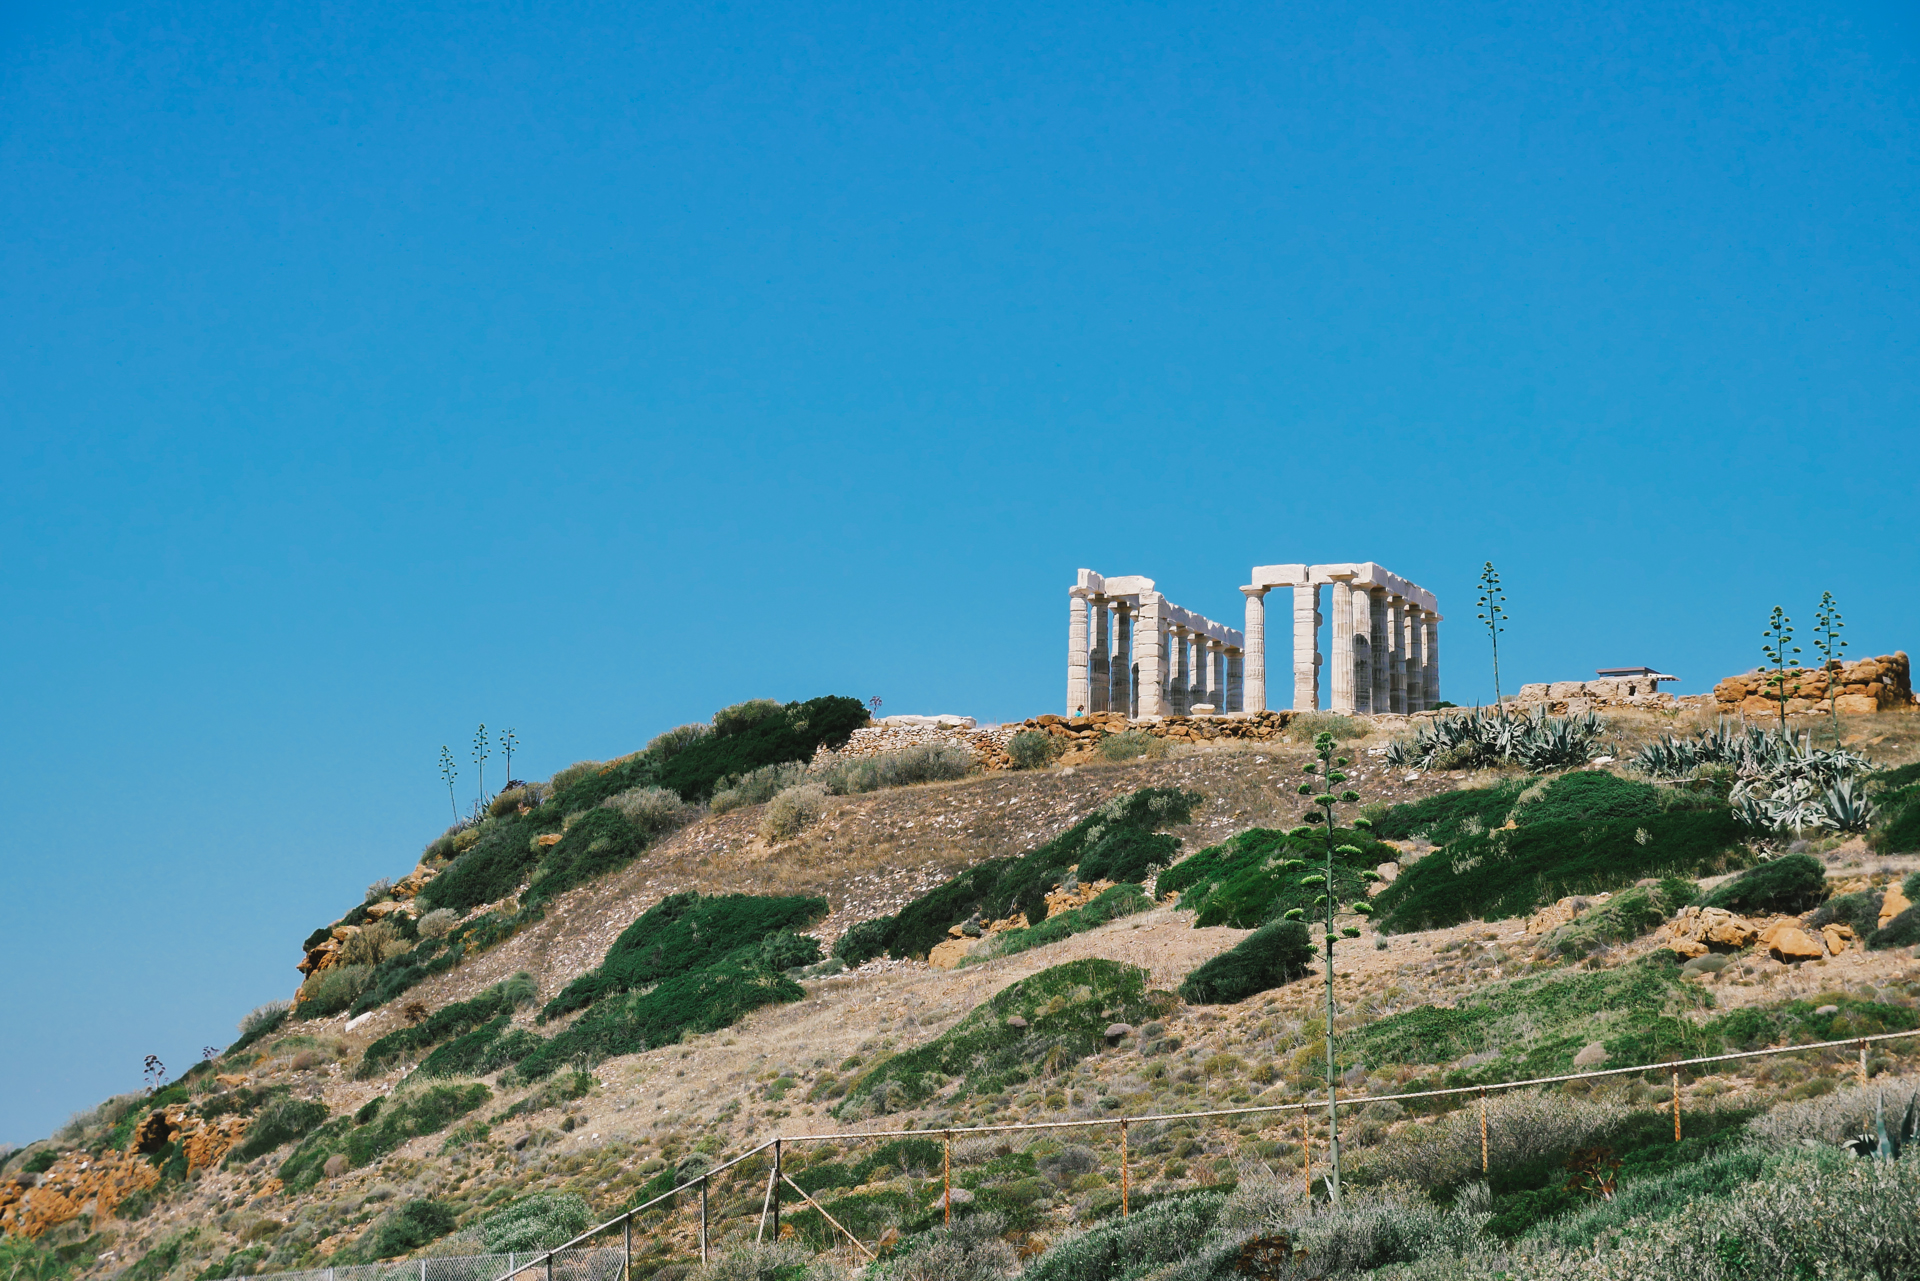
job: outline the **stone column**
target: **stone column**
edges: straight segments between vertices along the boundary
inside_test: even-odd
[[[1172,670],[1169,700],[1173,715],[1185,715],[1190,705],[1189,631],[1184,625],[1175,625],[1173,629]]]
[[[1218,710],[1223,713],[1230,710],[1226,676],[1226,648],[1224,642],[1215,640],[1209,642],[1209,654],[1210,668],[1209,687],[1212,699]]]
[[[1132,712],[1132,643],[1133,621],[1129,605],[1119,601],[1115,606],[1111,675],[1112,681],[1108,704],[1109,712],[1119,712],[1131,718]]]
[[[1094,623],[1094,636],[1090,656],[1090,689],[1089,712],[1102,712],[1107,710],[1110,690],[1110,660],[1111,644],[1110,621],[1110,602],[1102,595],[1095,595],[1091,601]]]
[[[1434,612],[1427,612],[1424,618],[1425,636],[1424,654],[1425,676],[1423,692],[1427,707],[1433,710],[1442,700],[1439,661],[1438,626],[1441,616]]]
[[[1399,715],[1408,712],[1407,697],[1407,673],[1406,669],[1404,599],[1396,594],[1388,601],[1388,662],[1391,686],[1389,710]]]
[[[1235,713],[1245,712],[1244,652],[1238,648],[1228,648],[1225,655],[1226,673],[1226,703],[1223,710]]]
[[[1077,587],[1070,589],[1069,651],[1068,660],[1066,716],[1084,715],[1088,709],[1089,687],[1089,673],[1087,598],[1089,594],[1085,589]]]
[[[1410,713],[1426,710],[1424,689],[1424,613],[1419,606],[1410,603],[1406,610],[1406,710]]]
[[[1142,601],[1135,643],[1138,678],[1137,714],[1141,716],[1166,716],[1167,710],[1166,648],[1167,626],[1164,603],[1157,595]]]
[[[1240,588],[1246,597],[1243,701],[1242,710],[1256,713],[1267,709],[1266,658],[1264,628],[1265,618],[1264,597],[1269,589],[1249,586]]]
[[[1192,653],[1189,694],[1189,709],[1212,701],[1208,687],[1208,677],[1207,638],[1203,632],[1197,630],[1192,633]]]
[[[1330,709],[1339,713],[1352,714],[1356,711],[1355,690],[1355,619],[1354,615],[1355,593],[1345,581],[1332,584],[1332,620],[1331,643],[1332,663]]]
[[[1391,639],[1387,594],[1383,589],[1371,588],[1366,591],[1366,606],[1368,621],[1370,682],[1369,709],[1375,714],[1387,712],[1391,707],[1390,659]],[[1356,610],[1361,609],[1360,600],[1356,595]]]
[[[1319,611],[1319,586],[1311,583],[1302,583],[1293,588],[1294,615],[1293,620],[1293,708],[1296,712],[1317,710],[1318,705],[1321,658],[1317,646],[1317,634],[1321,619]]]

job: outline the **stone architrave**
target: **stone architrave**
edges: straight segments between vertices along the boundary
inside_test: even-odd
[[[1243,710],[1253,713],[1267,710],[1267,691],[1265,661],[1265,597],[1269,589],[1247,586],[1240,589],[1246,598],[1245,615],[1245,631],[1246,643],[1244,658]]]
[[[1110,663],[1111,641],[1109,602],[1104,595],[1095,595],[1092,599],[1095,628],[1091,651],[1090,678],[1091,697],[1089,710],[1096,712],[1108,711],[1110,690]]]
[[[1088,643],[1088,593],[1076,586],[1070,590],[1070,606],[1067,705],[1070,714],[1079,715],[1089,710]]]

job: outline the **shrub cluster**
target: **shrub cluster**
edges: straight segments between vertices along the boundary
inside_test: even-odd
[[[769,803],[759,825],[760,836],[770,841],[790,840],[806,827],[817,821],[824,814],[828,795],[826,789],[816,782],[807,782],[783,790]]]
[[[798,784],[807,775],[807,765],[798,761],[787,761],[757,768],[739,776],[729,776],[720,780],[709,804],[712,813],[721,814],[737,809],[769,802],[780,792]]]
[[[393,1151],[412,1137],[436,1133],[490,1100],[491,1094],[484,1084],[438,1084],[408,1089],[382,1099],[375,1099],[352,1116],[341,1116],[312,1131],[279,1168],[279,1176],[290,1191],[302,1191],[322,1179],[329,1156],[345,1154],[349,1168],[358,1168]]]
[[[1706,895],[1702,905],[1750,915],[1773,913],[1799,914],[1817,907],[1827,896],[1824,867],[1818,859],[1805,854],[1789,854],[1754,867],[1717,887]]]
[[[995,937],[991,956],[1005,956],[1051,944],[1126,916],[1150,910],[1154,905],[1153,899],[1138,885],[1123,882],[1110,887],[1080,907],[1051,914],[1040,924],[1029,928],[1006,931]]]
[[[1207,961],[1191,973],[1178,990],[1182,998],[1193,1004],[1232,1004],[1260,992],[1270,990],[1307,975],[1317,952],[1305,924],[1298,920],[1277,920],[1256,930],[1231,949]]]
[[[1566,957],[1586,956],[1606,946],[1638,938],[1699,897],[1699,885],[1683,878],[1667,878],[1656,883],[1636,885],[1615,895],[1602,906],[1585,911],[1575,920],[1549,934],[1541,943],[1541,950]]]
[[[304,1136],[326,1122],[330,1114],[326,1106],[321,1102],[280,1097],[262,1109],[249,1126],[244,1138],[228,1153],[226,1165],[240,1165]]]
[[[439,1009],[418,1025],[401,1028],[372,1042],[363,1053],[357,1074],[361,1079],[374,1075],[395,1061],[483,1026],[518,1007],[528,1004],[537,998],[537,987],[531,975],[522,970],[467,1001],[452,1003]]]
[[[684,746],[658,765],[657,782],[690,801],[706,800],[724,777],[742,775],[760,767],[782,762],[811,760],[821,745],[833,750],[845,745],[854,730],[868,724],[868,709],[856,698],[829,696],[783,706],[764,699],[737,705],[716,714],[711,732]]]
[[[1256,928],[1298,907],[1311,913],[1316,897],[1327,892],[1324,886],[1301,886],[1302,875],[1325,871],[1327,838],[1321,830],[1302,827],[1289,832],[1260,828],[1249,829],[1220,844],[1203,850],[1161,872],[1154,885],[1156,897],[1180,891],[1182,907],[1196,911],[1196,926],[1230,925],[1239,928]],[[1400,852],[1363,831],[1335,828],[1334,896],[1342,903],[1365,898],[1375,865],[1398,858]],[[1349,855],[1336,852],[1344,845],[1360,852]]]
[[[1026,854],[985,861],[911,902],[896,915],[858,924],[835,946],[835,956],[853,966],[884,950],[897,959],[924,954],[946,937],[949,927],[976,914],[994,920],[1024,912],[1030,925],[1039,925],[1047,916],[1045,896],[1074,867],[1081,881],[1143,882],[1151,866],[1171,863],[1179,848],[1180,840],[1159,830],[1188,822],[1202,798],[1199,793],[1151,786],[1111,800],[1070,829]]]
[[[541,1191],[521,1198],[487,1215],[479,1224],[488,1253],[531,1252],[550,1249],[576,1237],[591,1225],[593,1218],[589,1206],[578,1194]]]

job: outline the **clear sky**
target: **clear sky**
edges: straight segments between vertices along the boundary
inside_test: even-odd
[[[4,434],[0,766],[14,803],[0,846],[0,1141],[23,1142],[139,1078],[148,1052],[180,1071],[257,1002],[291,994],[300,939],[412,862],[450,815],[434,762],[482,722],[519,731],[521,776],[638,747],[657,731],[750,696],[881,695],[887,709],[1012,718],[1060,708],[1067,588],[1076,567],[1153,576],[1178,603],[1233,622],[1251,564],[1374,559],[1440,595],[1445,693],[1463,703],[1492,693],[1471,582],[1491,558],[1509,585],[1506,681],[1578,678],[1603,665],[1655,663],[1694,691],[1755,664],[1768,608],[1807,620],[1823,588],[1841,598],[1856,655],[1916,645],[1916,46],[1911,6],[1858,4],[622,4],[135,3],[11,6],[0,20],[0,428]]]

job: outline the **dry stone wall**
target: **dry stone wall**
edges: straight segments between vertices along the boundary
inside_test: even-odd
[[[1528,709],[1541,706],[1556,714],[1579,713],[1606,707],[1637,707],[1671,709],[1677,704],[1674,695],[1659,692],[1655,681],[1649,677],[1634,677],[1524,684],[1516,696],[1507,700],[1508,705]]]
[[[926,724],[883,724],[855,730],[847,743],[836,752],[822,747],[813,760],[819,766],[830,761],[872,756],[911,748],[934,746],[958,746],[971,751],[982,768],[992,770],[1012,767],[1006,744],[1024,727],[1017,725],[1004,725],[983,729],[975,727],[970,718],[963,723],[958,720]]]
[[[1860,714],[1893,710],[1912,710],[1915,705],[1911,684],[1909,656],[1903,651],[1855,662],[1787,673],[1786,689],[1794,694],[1787,706],[1788,713],[1826,711],[1830,686],[1837,690],[1835,706],[1841,713]],[[1720,680],[1713,692],[1715,707],[1722,712],[1758,716],[1777,715],[1780,709],[1776,691],[1769,683],[1771,672],[1758,670]]]

